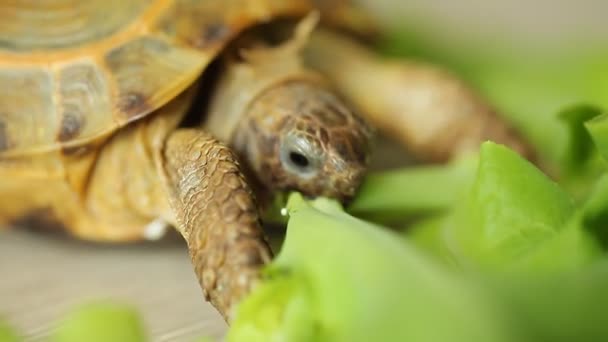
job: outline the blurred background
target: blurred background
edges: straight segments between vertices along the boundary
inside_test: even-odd
[[[541,118],[554,114],[556,107],[579,100],[583,96],[593,96],[593,91],[606,93],[608,88],[597,87],[591,92],[580,93],[580,78],[588,78],[579,68],[579,61],[587,61],[608,52],[608,27],[604,18],[608,10],[608,2],[603,0],[545,0],[527,1],[521,0],[499,1],[469,0],[359,0],[392,36],[380,46],[386,54],[426,59],[442,64],[462,74],[490,98],[506,108],[507,115],[516,123],[534,118],[541,125],[548,124],[546,133],[526,132],[552,158],[558,150],[545,135],[558,128]],[[109,298],[133,305],[142,313],[148,330],[155,341],[189,341],[198,336],[222,337],[226,327],[217,313],[203,301],[184,246],[178,239],[153,244],[113,247],[88,244],[58,236],[23,230],[0,233],[0,316],[23,332],[30,341],[41,340],[53,327],[54,322],[70,309],[88,299]],[[509,89],[509,93],[516,101],[494,92],[495,88],[487,85],[500,83]],[[546,86],[546,75],[561,74],[566,69],[564,78],[551,83],[553,88]]]
[[[537,50],[544,53],[549,48],[576,48],[582,45],[608,43],[608,27],[605,23],[605,14],[608,9],[608,2],[601,0],[539,0],[529,1],[521,0],[499,1],[467,0],[450,1],[432,0],[375,0],[359,1],[366,8],[388,28],[399,28],[408,27],[416,31],[430,34],[437,37],[442,37],[442,42],[450,44],[492,42],[502,46],[514,44],[513,49]]]

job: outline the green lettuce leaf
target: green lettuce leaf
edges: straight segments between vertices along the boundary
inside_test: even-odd
[[[600,252],[596,238],[582,227],[581,214],[577,213],[572,198],[554,182],[531,164],[512,151],[503,146],[488,142],[482,145],[477,175],[469,194],[448,216],[415,225],[410,233],[414,241],[445,261],[464,267],[479,268],[494,271],[519,269],[545,272],[576,268],[595,259]]]
[[[608,250],[608,174],[604,174],[596,183],[592,194],[582,208],[582,218],[581,218],[583,226],[596,237],[601,244],[604,250]]]
[[[600,109],[590,106],[582,105],[566,109],[559,113],[558,117],[566,123],[569,131],[569,140],[570,142],[566,148],[563,159],[563,168],[565,172],[572,173],[580,170],[598,153],[594,145],[589,131],[584,124],[588,121],[601,114]]]
[[[521,336],[525,336],[527,341],[542,342],[565,342],[574,341],[599,342],[608,340],[608,325],[604,324],[608,313],[608,259],[604,258],[598,262],[586,267],[574,271],[546,276],[532,275],[528,274],[524,277],[503,277],[484,281],[496,302],[496,306],[501,308],[510,323],[511,330]]]
[[[140,318],[136,312],[128,306],[106,302],[96,302],[85,305],[71,313],[58,327],[52,336],[50,341],[59,342],[105,342],[110,341],[133,342],[142,342],[147,340],[145,336],[143,325]]]
[[[22,340],[14,331],[10,326],[5,323],[1,321],[0,322],[0,342],[17,342]]]
[[[604,159],[608,160],[608,114],[604,114],[596,117],[592,120],[588,121],[585,125],[597,148],[602,155]]]
[[[472,183],[477,165],[477,157],[467,157],[452,162],[446,165],[414,166],[409,168],[373,173],[368,176],[362,185],[357,196],[348,208],[349,212],[360,217],[370,218],[380,222],[386,221],[396,218],[403,220],[424,215],[440,213],[449,210],[462,196]]]
[[[319,199],[309,204],[297,194],[289,199],[290,220],[283,248],[268,270],[266,278],[240,306],[228,336],[229,341],[456,341],[508,341],[508,335],[492,308],[473,286],[468,286],[458,278],[446,272],[425,257],[411,245],[398,238],[396,234],[348,215],[333,201]]]

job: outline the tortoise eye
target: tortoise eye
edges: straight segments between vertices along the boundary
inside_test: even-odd
[[[295,151],[293,151],[289,153],[289,158],[292,163],[296,166],[300,168],[304,168],[308,167],[310,163],[307,157],[300,153]]]
[[[288,171],[302,177],[307,178],[311,177],[315,175],[322,162],[322,153],[315,153],[316,149],[314,143],[303,137],[290,135],[282,142],[280,156],[283,167]]]

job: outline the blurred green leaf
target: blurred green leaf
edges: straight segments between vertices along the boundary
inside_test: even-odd
[[[410,234],[415,242],[442,259],[465,267],[470,266],[495,271],[509,269],[532,270],[544,272],[580,267],[596,257],[598,252],[595,240],[582,229],[580,215],[576,215],[572,199],[554,182],[549,179],[531,164],[512,151],[503,146],[488,142],[482,145],[477,177],[466,199],[450,214],[441,219],[424,222],[414,226]]]
[[[447,165],[417,166],[397,170],[374,173],[369,175],[362,185],[357,196],[348,208],[348,211],[358,216],[369,218],[375,218],[379,221],[388,220],[394,217],[403,219],[414,216],[445,211],[452,207],[462,195],[464,191],[470,187],[477,167],[477,158],[470,157],[457,160]]]
[[[59,326],[52,336],[50,341],[59,342],[106,342],[110,341],[117,342],[142,342],[146,340],[143,325],[137,313],[128,306],[106,302],[98,302],[85,305],[71,313]]]
[[[12,328],[5,323],[1,321],[0,322],[0,342],[17,342],[22,340],[14,331]]]
[[[544,276],[528,274],[524,277],[506,277],[496,278],[491,281],[484,281],[492,292],[497,301],[497,306],[504,310],[505,316],[510,322],[511,330],[523,336],[527,336],[527,341],[544,342],[565,342],[576,341],[597,342],[608,341],[608,327],[605,323],[605,319],[608,315],[608,292],[604,289],[608,288],[608,259],[604,258],[599,262],[584,268],[567,273]]]
[[[456,268],[460,267],[459,262],[454,256],[448,245],[446,233],[450,231],[450,227],[453,222],[453,212],[445,215],[440,215],[423,219],[408,227],[405,231],[405,235],[408,240],[432,257],[437,259],[442,263],[454,266]]]
[[[569,143],[566,149],[564,157],[563,169],[567,172],[572,173],[578,171],[585,166],[597,151],[594,145],[589,130],[584,126],[584,123],[601,114],[600,110],[594,107],[583,105],[566,109],[559,113],[558,117],[566,123],[569,131]]]
[[[282,251],[270,266],[267,277],[240,306],[228,337],[230,341],[426,341],[509,341],[508,336],[499,319],[474,287],[469,287],[428,260],[409,244],[405,243],[392,233],[348,215],[334,202],[324,199],[319,199],[309,204],[298,195],[293,195],[289,202],[290,217],[286,240]]]
[[[601,242],[604,249],[608,251],[608,174],[604,174],[597,182],[590,197],[583,207],[583,211],[582,224]]]
[[[600,241],[586,229],[582,222],[580,212],[576,212],[571,218],[557,233],[535,246],[518,260],[514,260],[510,269],[519,271],[525,274],[559,274],[568,271],[581,269],[602,257],[603,252],[601,248]]]
[[[603,114],[603,115],[595,117],[595,119],[588,121],[585,125],[589,132],[597,148],[605,159],[608,160],[608,114]]]
[[[452,237],[457,243],[452,250],[459,255],[487,264],[498,266],[505,261],[509,263],[523,255],[554,234],[567,220],[573,212],[573,203],[567,194],[532,165],[507,148],[493,143],[484,143],[481,149],[479,170],[468,201],[457,216]]]
[[[380,48],[389,55],[411,57],[446,65],[477,87],[534,145],[551,175],[558,177],[559,185],[512,151],[490,142],[483,145],[477,173],[472,172],[472,164],[422,167],[371,175],[362,188],[360,195],[349,208],[350,212],[375,219],[401,215],[405,217],[432,214],[413,226],[403,246],[393,245],[391,233],[348,216],[337,205],[321,200],[309,205],[296,196],[290,203],[291,216],[284,250],[268,271],[268,278],[241,307],[230,336],[237,340],[410,340],[557,341],[606,341],[608,332],[602,320],[607,314],[608,296],[604,295],[608,279],[607,264],[602,250],[608,245],[608,177],[598,178],[606,170],[606,163],[599,158],[592,141],[604,156],[608,157],[608,118],[593,118],[608,108],[608,50],[569,51],[562,54],[529,54],[526,50],[492,44],[467,45],[447,44],[415,34],[396,34]],[[465,275],[478,274],[462,270],[484,270],[482,279],[465,283],[421,256],[413,245],[451,265]],[[501,279],[483,292],[477,287],[498,275]],[[490,330],[475,330],[487,325]],[[505,326],[514,334],[507,336]]]

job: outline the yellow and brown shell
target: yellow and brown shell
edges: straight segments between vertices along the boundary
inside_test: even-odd
[[[73,0],[10,0],[0,3],[0,157],[28,155],[63,148],[74,148],[108,136],[119,128],[158,109],[191,85],[228,42],[247,27],[279,17],[303,15],[318,7],[327,16],[350,18],[347,1],[274,0]]]

